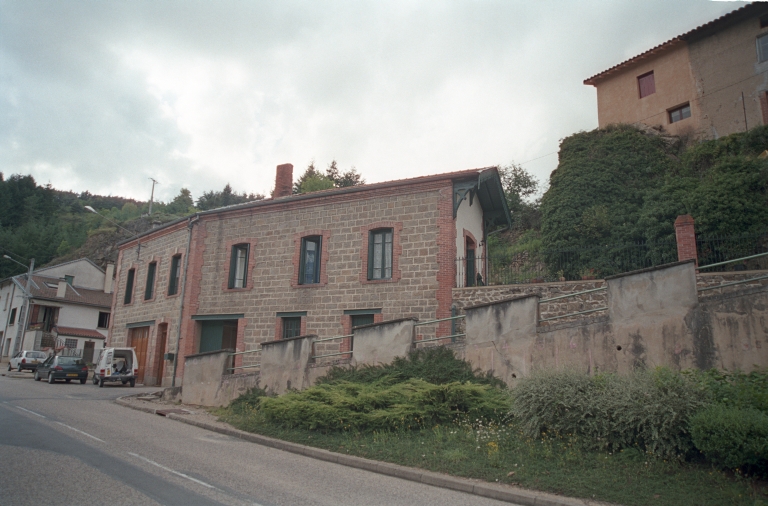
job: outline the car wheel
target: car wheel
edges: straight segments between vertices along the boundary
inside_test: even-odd
[[[8,367],[8,371],[12,371],[12,367],[9,361]]]
[[[128,383],[128,380],[123,380],[121,381],[123,385],[124,385]]]
[[[81,380],[80,378],[80,384],[85,384],[86,382],[86,378],[82,378]]]
[[[18,367],[18,372],[23,372],[22,366],[20,364]]]
[[[65,379],[66,384],[67,383],[71,383],[71,379]]]
[[[104,381],[105,380],[101,379],[99,381],[99,386],[100,388],[104,386]]]
[[[96,375],[94,375],[92,379],[93,386],[94,385],[98,385],[99,381]]]
[[[50,384],[54,384],[55,380],[53,374],[54,373],[49,373],[48,378],[48,383]]]
[[[41,381],[41,379],[38,372],[36,371],[35,370],[34,379],[36,381]]]
[[[130,381],[130,385],[131,387],[135,387],[135,379],[131,379]]]

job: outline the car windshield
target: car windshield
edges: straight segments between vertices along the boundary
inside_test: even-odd
[[[46,358],[47,356],[45,353],[41,352],[28,352],[27,356],[31,358]]]
[[[80,358],[74,357],[59,357],[58,361],[59,365],[84,365],[84,363]]]

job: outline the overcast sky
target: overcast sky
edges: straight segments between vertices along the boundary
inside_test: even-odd
[[[369,183],[516,162],[544,182],[557,164],[558,140],[579,131],[597,128],[596,93],[583,79],[745,4],[696,0],[448,1],[166,1],[0,1],[0,173],[33,175],[39,184],[51,183],[56,189],[149,200],[152,177],[161,183],[155,190],[155,200],[169,201],[185,186],[196,200],[204,190],[221,190],[228,181],[239,192],[269,193],[274,186],[275,165],[290,162],[297,177],[312,159],[322,169],[334,158],[344,171],[354,166]]]

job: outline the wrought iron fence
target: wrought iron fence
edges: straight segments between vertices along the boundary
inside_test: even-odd
[[[744,258],[745,257],[753,257],[768,250],[768,231],[756,234],[748,234],[725,237],[697,237],[697,246],[698,264],[703,268],[708,265],[724,262],[733,259],[745,258],[743,261],[726,265],[719,266],[714,270],[709,270],[706,272],[740,271],[749,270],[761,270],[768,269],[768,257]]]
[[[597,245],[585,248],[551,249],[534,249],[513,254],[492,254],[488,257],[457,258],[457,287],[534,283],[603,278],[607,276],[677,261],[677,247],[675,241],[660,241],[623,244]]]

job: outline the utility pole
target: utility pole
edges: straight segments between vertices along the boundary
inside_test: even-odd
[[[30,262],[26,283],[24,296],[24,304],[22,305],[19,317],[17,321],[17,336],[15,341],[13,354],[21,350],[22,341],[25,335],[27,324],[27,320],[26,315],[28,311],[31,295],[30,291],[32,279],[31,278],[34,268],[35,261],[33,257]],[[25,267],[27,267],[7,255],[3,255],[3,257]]]
[[[149,215],[151,218],[153,202],[154,188],[156,184],[161,184],[154,179],[150,177],[149,179],[153,182],[152,188],[150,201],[149,204]]]

